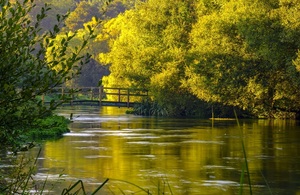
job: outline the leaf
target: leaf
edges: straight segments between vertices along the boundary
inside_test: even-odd
[[[60,22],[61,17],[58,13],[56,16],[57,21]]]

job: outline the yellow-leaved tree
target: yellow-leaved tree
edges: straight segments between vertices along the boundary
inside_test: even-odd
[[[197,23],[195,24],[191,33],[191,39],[192,46],[190,50],[190,54],[195,61],[187,70],[187,76],[186,85],[190,87],[191,91],[198,97],[207,101],[216,101],[224,104],[237,106],[249,110],[253,113],[265,117],[282,117],[282,115],[291,110],[298,111],[300,103],[298,98],[299,94],[300,81],[299,73],[296,69],[298,64],[297,57],[300,44],[299,39],[299,32],[300,4],[294,1],[289,0],[269,1],[259,1],[240,0],[236,1],[216,1],[212,2],[204,1],[198,1]]]
[[[189,111],[194,111],[191,108],[197,100],[182,84],[185,74],[185,69],[189,60],[187,56],[187,52],[189,48],[189,36],[194,20],[194,12],[193,1],[188,1],[176,0],[171,3],[166,0],[161,1],[155,0],[151,0],[138,3],[134,9],[129,10],[115,18],[109,21],[104,25],[104,29],[101,38],[109,40],[110,51],[104,54],[100,54],[100,59],[107,64],[109,64],[111,73],[104,81],[105,85],[116,87],[143,88],[148,89],[162,111],[171,115],[187,115]]]

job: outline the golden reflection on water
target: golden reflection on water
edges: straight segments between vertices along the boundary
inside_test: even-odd
[[[106,185],[105,190],[110,195],[108,188],[116,194],[121,194],[120,189],[126,193],[139,192],[138,187],[112,179],[124,180],[149,190],[155,194],[160,189],[171,194],[168,185],[170,185],[173,194],[238,194],[243,158],[241,138],[243,138],[247,153],[251,179],[255,194],[260,193],[269,193],[266,183],[277,193],[288,192],[295,195],[300,187],[298,179],[300,175],[299,150],[300,131],[295,121],[266,120],[242,121],[239,129],[235,121],[214,121],[213,128],[210,120],[186,119],[162,119],[137,117],[123,114],[124,110],[106,107],[102,112],[81,111],[80,116],[70,125],[71,133],[56,141],[49,141],[44,144],[42,158],[39,162],[39,168],[47,171],[51,174],[58,174],[62,173],[66,175],[65,186],[79,179],[84,180],[88,190],[92,191],[107,178],[111,179]],[[244,193],[248,193],[247,181],[245,177]],[[91,115],[95,118],[95,121],[89,119]],[[142,192],[134,194],[146,194]],[[88,121],[83,119],[88,117]]]

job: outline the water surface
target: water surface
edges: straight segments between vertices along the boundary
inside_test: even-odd
[[[38,161],[38,173],[35,179],[40,180],[47,178],[55,183],[55,187],[50,189],[55,194],[79,180],[82,180],[87,191],[92,193],[107,177],[111,180],[100,190],[101,194],[146,194],[140,189],[126,182],[130,182],[148,190],[153,194],[166,193],[192,195],[205,194],[209,195],[218,194],[239,194],[240,182],[244,161],[241,140],[243,139],[247,155],[253,194],[300,194],[300,127],[297,121],[291,120],[241,120],[239,128],[235,120],[227,120],[217,121],[198,119],[182,119],[143,117],[123,114],[126,109],[106,107],[101,108],[87,107],[64,107],[57,112],[67,117],[73,112],[73,121],[70,125],[70,133],[65,134],[63,138],[55,141],[47,141],[42,146],[42,153]],[[247,175],[245,175],[244,188],[244,194],[249,194]]]

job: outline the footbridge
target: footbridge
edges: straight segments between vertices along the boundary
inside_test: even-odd
[[[56,87],[52,89],[49,93],[43,95],[42,99],[45,104],[50,103],[53,99],[57,100],[62,99],[62,105],[80,105],[99,106],[103,106],[126,107],[133,107],[137,103],[141,102],[143,98],[148,97],[148,91],[143,89],[118,88],[110,87],[105,87],[102,86],[98,87],[80,87],[75,89],[71,88],[63,87]]]

